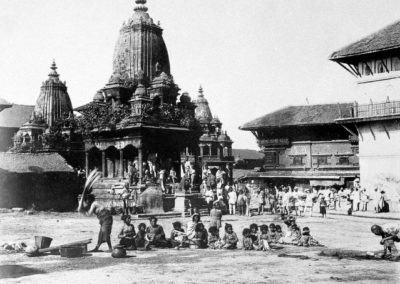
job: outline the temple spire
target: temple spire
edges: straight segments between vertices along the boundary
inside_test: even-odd
[[[147,12],[148,10],[148,9],[145,5],[147,1],[148,0],[135,0],[135,3],[138,5],[134,7],[134,11],[137,12]]]

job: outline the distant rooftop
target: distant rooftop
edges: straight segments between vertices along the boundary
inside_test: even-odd
[[[235,158],[239,158],[243,160],[252,160],[263,159],[264,156],[265,155],[256,150],[244,149],[232,149],[232,153]]]
[[[400,20],[376,32],[341,49],[335,52],[331,55],[330,60],[337,61],[344,61],[353,57],[369,54],[381,52],[388,51],[396,49],[400,49]]]
[[[4,110],[0,112],[0,127],[15,128],[20,128],[24,123],[28,122],[31,116],[34,109],[34,106],[28,105],[21,105],[13,104],[12,107],[5,109]]]
[[[261,128],[292,126],[305,126],[329,124],[335,124],[335,119],[351,117],[351,113],[350,111],[352,104],[350,103],[342,103],[340,104],[325,104],[315,105],[293,106],[289,106],[270,113],[246,123],[239,128],[242,130],[255,130]]]
[[[73,172],[73,169],[60,154],[56,153],[37,153],[33,154],[29,153],[0,153],[0,171],[3,171],[17,173],[33,173],[56,172]]]

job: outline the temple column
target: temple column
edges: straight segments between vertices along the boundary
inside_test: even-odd
[[[88,177],[89,173],[89,153],[87,150],[85,153],[85,166],[86,178]]]
[[[200,145],[200,156],[203,157],[204,153],[204,145]]]
[[[124,178],[124,167],[123,154],[123,150],[121,150],[123,149],[119,150],[120,157],[119,162],[119,176],[120,178]]]
[[[221,147],[217,146],[217,154],[218,158],[221,158],[221,153],[220,148]]]
[[[102,157],[102,174],[103,178],[106,178],[106,154],[104,150],[101,151]]]
[[[139,183],[143,182],[142,181],[143,175],[143,158],[142,147],[140,147],[142,146],[138,147],[138,163],[139,179]]]

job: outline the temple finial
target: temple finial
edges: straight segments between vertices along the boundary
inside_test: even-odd
[[[198,93],[199,91],[200,96],[203,96],[203,90],[202,85],[200,85],[199,89]]]
[[[147,12],[148,10],[148,9],[145,5],[147,1],[148,0],[135,0],[135,3],[138,5],[134,7],[134,11],[137,12]]]
[[[50,77],[59,77],[59,75],[56,70],[59,68],[57,66],[54,58],[52,64],[50,68],[52,70],[49,74]]]

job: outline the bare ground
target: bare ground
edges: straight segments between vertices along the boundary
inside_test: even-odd
[[[0,254],[0,283],[11,283],[157,283],[337,283],[400,283],[400,263],[380,260],[341,259],[319,255],[321,248],[286,247],[269,253],[254,251],[243,251],[239,249],[235,251],[189,250],[160,249],[147,252],[129,251],[126,259],[112,259],[109,253],[98,253],[81,258],[67,259],[52,255],[30,258],[22,254]],[[85,217],[74,213],[39,213],[31,216],[20,213],[0,214],[0,243],[20,241],[32,243],[35,235],[49,236],[54,239],[52,245],[56,245],[91,238],[96,241],[98,229],[98,219]],[[371,234],[369,229],[372,224],[387,223],[385,220],[332,215],[325,219],[318,217],[298,219],[299,226],[310,226],[311,234],[328,248],[339,248],[349,250],[374,251],[380,250],[379,239]],[[241,231],[252,223],[281,223],[274,216],[265,215],[253,217],[225,216],[222,221],[232,223],[235,231],[241,238]],[[185,224],[189,219],[159,219],[168,236],[174,221],[178,220]],[[117,235],[121,224],[118,217],[114,217],[113,235],[113,244],[117,244]],[[135,227],[142,222],[148,223],[147,220],[134,220]],[[208,218],[203,218],[203,222],[208,226]],[[292,256],[304,256],[300,258]],[[95,245],[91,244],[89,249]]]

